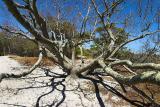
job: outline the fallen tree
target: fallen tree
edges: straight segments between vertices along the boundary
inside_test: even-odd
[[[101,107],[105,106],[103,101],[98,93],[99,93],[99,84],[103,85],[103,88],[115,94],[121,98],[134,105],[142,107],[145,106],[158,106],[154,99],[147,95],[142,91],[135,87],[134,85],[140,83],[149,83],[153,84],[160,85],[160,64],[150,63],[133,63],[129,60],[123,59],[123,60],[115,58],[115,54],[125,46],[129,43],[152,35],[160,32],[160,29],[152,32],[146,32],[134,38],[128,38],[121,43],[117,45],[117,36],[111,28],[112,24],[110,21],[111,16],[114,14],[118,6],[122,4],[125,0],[117,0],[113,2],[109,5],[103,0],[103,2],[105,5],[105,12],[100,12],[96,3],[94,0],[89,1],[92,5],[93,9],[98,17],[97,19],[102,23],[103,29],[106,35],[103,35],[102,38],[107,41],[103,41],[104,45],[104,49],[97,58],[95,58],[88,63],[84,63],[83,57],[81,59],[81,63],[76,63],[75,53],[75,49],[80,47],[81,53],[81,58],[83,55],[83,49],[81,48],[84,43],[92,42],[96,42],[94,37],[95,33],[97,21],[95,21],[94,27],[93,31],[89,34],[89,38],[81,38],[75,42],[74,38],[70,38],[72,39],[65,38],[65,34],[60,31],[58,36],[54,31],[48,29],[47,25],[47,21],[39,13],[38,9],[36,5],[37,0],[23,0],[24,4],[18,3],[13,0],[3,0],[9,11],[15,18],[29,33],[27,33],[22,30],[14,29],[7,26],[0,26],[0,28],[11,33],[20,35],[25,37],[39,45],[40,53],[39,58],[35,65],[27,72],[20,74],[0,74],[0,81],[6,78],[20,78],[30,74],[32,72],[37,68],[39,64],[42,59],[42,56],[47,56],[51,60],[63,70],[64,74],[62,75],[55,76],[47,74],[46,76],[50,76],[53,77],[52,82],[53,88],[56,89],[56,86],[61,85],[63,86],[62,95],[65,96],[65,91],[65,87],[63,83],[66,77],[71,75],[76,78],[90,80],[94,85],[97,98]],[[124,92],[126,92],[126,86],[132,88],[144,98],[149,100],[142,102],[144,101],[134,101],[124,96],[123,93],[119,91],[115,88],[110,86],[104,82],[102,77],[106,75],[112,77],[119,85]],[[128,72],[130,72],[133,74],[130,76],[120,74],[112,68],[116,65],[121,65],[127,68]],[[90,10],[91,12],[91,8],[89,5],[86,16],[83,19],[82,29],[79,35],[82,35],[86,33],[85,30],[83,30],[89,16]],[[72,50],[72,58],[68,58],[63,49],[69,45],[70,46],[70,50]],[[58,83],[54,82],[54,78],[65,78]],[[141,69],[145,72],[137,73],[131,69]],[[58,106],[64,101],[65,97],[55,105]],[[40,106],[38,102],[39,102],[40,98],[39,98],[36,105],[37,107]],[[23,11],[28,13],[27,15],[22,12]],[[99,73],[97,69],[101,69]],[[75,37],[74,32],[72,37]],[[105,27],[109,25],[111,27]],[[53,106],[53,104],[50,105]]]

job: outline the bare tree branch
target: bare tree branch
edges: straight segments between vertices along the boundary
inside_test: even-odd
[[[41,30],[43,34],[46,38],[49,38],[48,31],[47,33],[47,28],[45,20],[40,16],[37,9],[36,2],[38,0],[34,0],[32,1],[33,13],[37,22],[40,27]]]
[[[25,20],[22,16],[22,13],[21,15],[17,8],[15,4],[16,3],[12,1],[14,0],[8,0],[10,1],[6,0],[3,0],[6,5],[7,5],[8,9],[17,20],[31,33],[37,38],[41,37],[39,33],[31,26],[29,22]]]
[[[126,65],[131,68],[138,69],[147,69],[160,70],[160,64],[150,63],[133,63],[129,60],[118,60],[120,61],[115,61],[110,63],[109,66],[120,65]]]
[[[160,85],[160,72],[153,71],[149,71],[139,74],[132,76],[127,77],[120,74],[115,71],[109,67],[107,67],[105,63],[103,61],[99,61],[100,66],[102,67],[107,74],[116,79],[120,82],[124,84],[130,85],[138,83],[142,83],[146,82],[154,84]]]
[[[20,78],[25,76],[31,73],[33,72],[31,71],[34,71],[39,65],[43,57],[43,51],[44,51],[41,47],[39,57],[36,63],[31,67],[29,71],[21,73],[22,74],[15,74],[11,73],[11,74],[4,73],[0,74],[0,83],[3,79],[8,78]]]
[[[132,42],[146,37],[147,36],[151,36],[156,33],[160,32],[160,30],[159,30],[152,32],[148,32],[139,36],[135,37],[135,38],[128,40],[121,44],[113,50],[113,51],[110,55],[109,57],[113,57],[116,53],[116,51],[117,53],[119,49],[120,49],[127,44]]]
[[[10,28],[12,27],[6,26],[0,26],[0,30],[1,29],[13,34],[20,35],[27,38],[28,39],[36,43],[38,42],[34,40],[36,39],[34,38],[32,38],[31,35],[29,35],[26,33],[20,30],[14,29]]]

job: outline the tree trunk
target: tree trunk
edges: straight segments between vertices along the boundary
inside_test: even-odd
[[[3,47],[3,53],[4,57],[6,54],[6,51],[5,53],[6,49],[7,48]]]

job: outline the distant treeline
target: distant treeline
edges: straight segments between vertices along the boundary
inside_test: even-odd
[[[23,36],[16,36],[10,35],[4,32],[0,32],[0,56],[11,54],[11,55],[28,56],[38,56],[39,51],[38,50],[38,46],[33,42],[27,39],[22,37]],[[146,52],[145,51],[142,53],[136,54],[125,48],[123,50],[119,51],[117,55],[116,56],[121,59],[123,58],[128,59],[129,59],[134,62],[140,61],[141,62],[158,62],[158,64],[160,60],[160,56],[155,54],[156,52],[156,51],[151,53],[150,51]],[[96,53],[93,51],[98,49],[96,47],[94,50],[93,46],[91,49],[83,49],[83,55],[87,57],[92,57],[99,53]],[[80,51],[78,47],[76,50],[77,55],[80,55]],[[66,50],[65,52],[67,52]]]
[[[38,54],[38,49],[37,45],[33,42],[25,38],[23,38],[20,36],[8,36],[8,34],[4,32],[0,32],[0,53],[1,57],[3,55],[13,54],[21,56],[37,56]]]

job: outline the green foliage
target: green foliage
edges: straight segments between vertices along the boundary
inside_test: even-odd
[[[83,56],[88,57],[86,58],[91,58],[92,57],[91,52],[91,51],[92,50],[83,48]],[[76,50],[76,55],[81,55],[80,48],[77,47]]]
[[[126,31],[122,28],[116,27],[115,24],[109,24],[111,25],[106,25],[106,28],[104,29],[104,27],[102,26],[98,27],[96,30],[96,32],[100,34],[101,36],[99,38],[101,42],[105,40],[103,37],[105,37],[108,43],[109,43],[110,40],[106,31],[106,30],[105,29],[107,29],[111,29],[114,35],[116,35],[116,44],[114,45],[118,45],[125,41],[127,39],[128,39],[129,34],[125,32]]]
[[[5,53],[5,52],[9,46],[10,44],[9,45],[9,40],[5,37],[5,33],[4,32],[0,32],[0,55],[6,54]]]
[[[36,56],[38,53],[38,48],[36,44],[31,41],[30,41],[27,39],[20,36],[11,36],[9,37],[6,33],[2,32],[0,34],[0,55],[10,54],[14,54],[22,56]]]
[[[132,60],[132,58],[134,55],[130,50],[125,47],[121,49],[116,55],[117,58],[122,59],[128,59]]]
[[[64,34],[65,34],[66,38],[71,39],[73,35],[73,31],[77,32],[76,31],[76,29],[74,25],[66,21],[62,20],[58,21],[57,19],[52,16],[47,16],[48,22],[48,24],[47,24],[49,28],[49,30],[51,30],[55,32],[57,36],[58,35],[59,35],[60,32]]]
[[[123,28],[116,27],[114,24],[109,24],[111,25],[106,25],[106,28],[105,30],[103,26],[101,26],[96,29],[96,33],[100,35],[99,36],[95,38],[95,42],[93,43],[91,47],[92,55],[93,56],[95,57],[101,54],[103,50],[108,51],[105,49],[107,49],[110,42],[110,38],[108,34],[107,33],[106,29],[110,29],[111,31],[112,29],[113,35],[115,35],[116,40],[115,45],[116,46],[120,45],[122,43],[128,39],[129,35],[128,32],[127,34]],[[129,50],[123,49],[117,54],[121,54],[118,56],[120,57],[124,56],[128,54],[127,52],[129,52]]]
[[[93,58],[98,56],[99,54],[100,56],[101,50],[100,52],[101,46],[95,43],[93,45],[92,43],[90,50],[91,52],[90,53]]]

